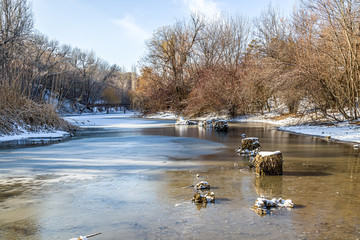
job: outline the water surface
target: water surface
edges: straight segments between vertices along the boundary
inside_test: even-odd
[[[53,145],[0,150],[0,239],[65,239],[98,232],[103,233],[93,239],[292,239],[360,239],[359,211],[360,197],[359,171],[360,161],[358,153],[346,144],[326,142],[316,138],[289,134],[261,124],[231,124],[229,133],[218,133],[193,126],[175,126],[169,121],[149,121],[113,117],[120,124],[88,131],[78,138]],[[237,155],[236,150],[241,142],[241,133],[259,138],[263,150],[281,150],[285,159],[283,176],[259,177],[248,168],[249,158]],[[296,204],[294,209],[278,209],[261,218],[250,209],[260,194],[270,198],[276,197],[289,198]],[[190,201],[195,192],[190,186],[202,180],[208,181],[216,195],[216,204],[196,205]]]

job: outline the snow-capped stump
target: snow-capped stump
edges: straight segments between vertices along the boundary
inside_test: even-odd
[[[282,175],[283,173],[283,162],[282,151],[268,152],[260,151],[256,156],[252,162],[255,168],[255,172],[259,174],[260,175]]]
[[[178,118],[175,124],[178,125],[197,125],[197,122],[186,120],[185,120],[182,116]]]
[[[227,121],[223,120],[218,120],[220,121],[216,121],[214,127],[215,131],[220,131],[224,132],[228,130],[229,127]]]
[[[197,190],[209,190],[210,188],[210,187],[209,183],[205,181],[202,181],[198,183],[193,187]]]
[[[195,193],[195,194],[192,200],[192,201],[196,203],[209,203],[207,202],[214,203],[215,201],[215,196],[214,192],[209,192],[205,194],[200,194],[202,193],[199,192]]]
[[[291,199],[283,200],[285,199],[280,198],[278,199],[274,198],[270,200],[263,197],[259,198],[257,198],[254,205],[250,208],[253,210],[258,214],[262,216],[267,214],[267,211],[272,208],[280,208],[284,207],[289,208],[294,208],[294,205]]]
[[[242,139],[241,144],[237,152],[241,154],[250,155],[254,156],[255,155],[260,151],[260,146],[259,139],[255,137],[250,137]]]

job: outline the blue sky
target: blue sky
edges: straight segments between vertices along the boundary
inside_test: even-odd
[[[203,12],[208,15],[217,14],[224,12],[228,14],[238,14],[251,19],[256,16],[271,3],[285,14],[291,12],[296,0],[176,0],[29,0],[32,4],[33,11],[35,18],[35,28],[52,39],[58,40],[61,44],[69,44],[74,47],[78,47],[84,50],[93,50],[96,55],[112,64],[116,64],[129,70],[133,64],[137,64],[140,58],[143,56],[145,49],[144,41],[152,35],[153,31],[162,26],[173,24],[176,19],[182,19],[188,17],[191,11],[198,11]]]

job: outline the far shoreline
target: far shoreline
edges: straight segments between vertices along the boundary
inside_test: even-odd
[[[311,122],[308,122],[304,124],[288,124],[289,121],[283,119],[279,121],[267,118],[268,117],[264,115],[261,117],[248,116],[231,119],[226,119],[226,116],[222,115],[211,114],[200,118],[191,119],[189,120],[201,121],[208,119],[216,120],[225,119],[229,122],[234,123],[261,123],[275,127],[279,131],[287,132],[292,134],[313,137],[329,142],[340,143],[352,146],[355,146],[360,143],[360,125],[356,125],[348,123],[337,123],[340,125],[329,126],[325,126]],[[74,135],[69,132],[61,131],[50,131],[48,132],[27,132],[20,134],[0,136],[0,146],[3,148],[8,148],[26,146],[31,146],[46,145],[64,141],[70,139]],[[106,118],[107,116],[116,114],[125,117],[131,117],[156,120],[167,120],[176,121],[179,116],[171,112],[160,112],[156,114],[148,115],[142,115],[135,111],[129,111],[125,113],[120,112],[106,113],[67,114],[60,117],[75,125],[84,130],[83,122],[90,122],[92,116],[96,116]],[[75,122],[69,119],[74,118],[74,117],[80,119]],[[349,137],[347,141],[345,137]]]

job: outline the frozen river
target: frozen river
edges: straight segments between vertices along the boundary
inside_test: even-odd
[[[278,131],[266,125],[241,123],[230,125],[229,133],[218,133],[193,126],[174,126],[172,121],[161,121],[130,118],[123,115],[110,114],[105,116],[87,116],[86,120],[75,117],[69,117],[87,129],[76,138],[56,144],[44,146],[4,149],[0,150],[0,239],[68,239],[97,232],[103,233],[91,239],[285,239],[360,239],[360,163],[359,152],[348,145],[327,142],[307,136],[300,136]],[[284,157],[284,176],[259,177],[247,167],[250,159],[237,155],[235,150],[239,146],[242,133],[259,138],[263,150],[282,150]],[[274,210],[272,214],[260,217],[250,209],[259,195],[292,199],[296,208]],[[190,201],[195,192],[190,186],[202,180],[208,181],[216,195],[216,204],[196,205]]]

